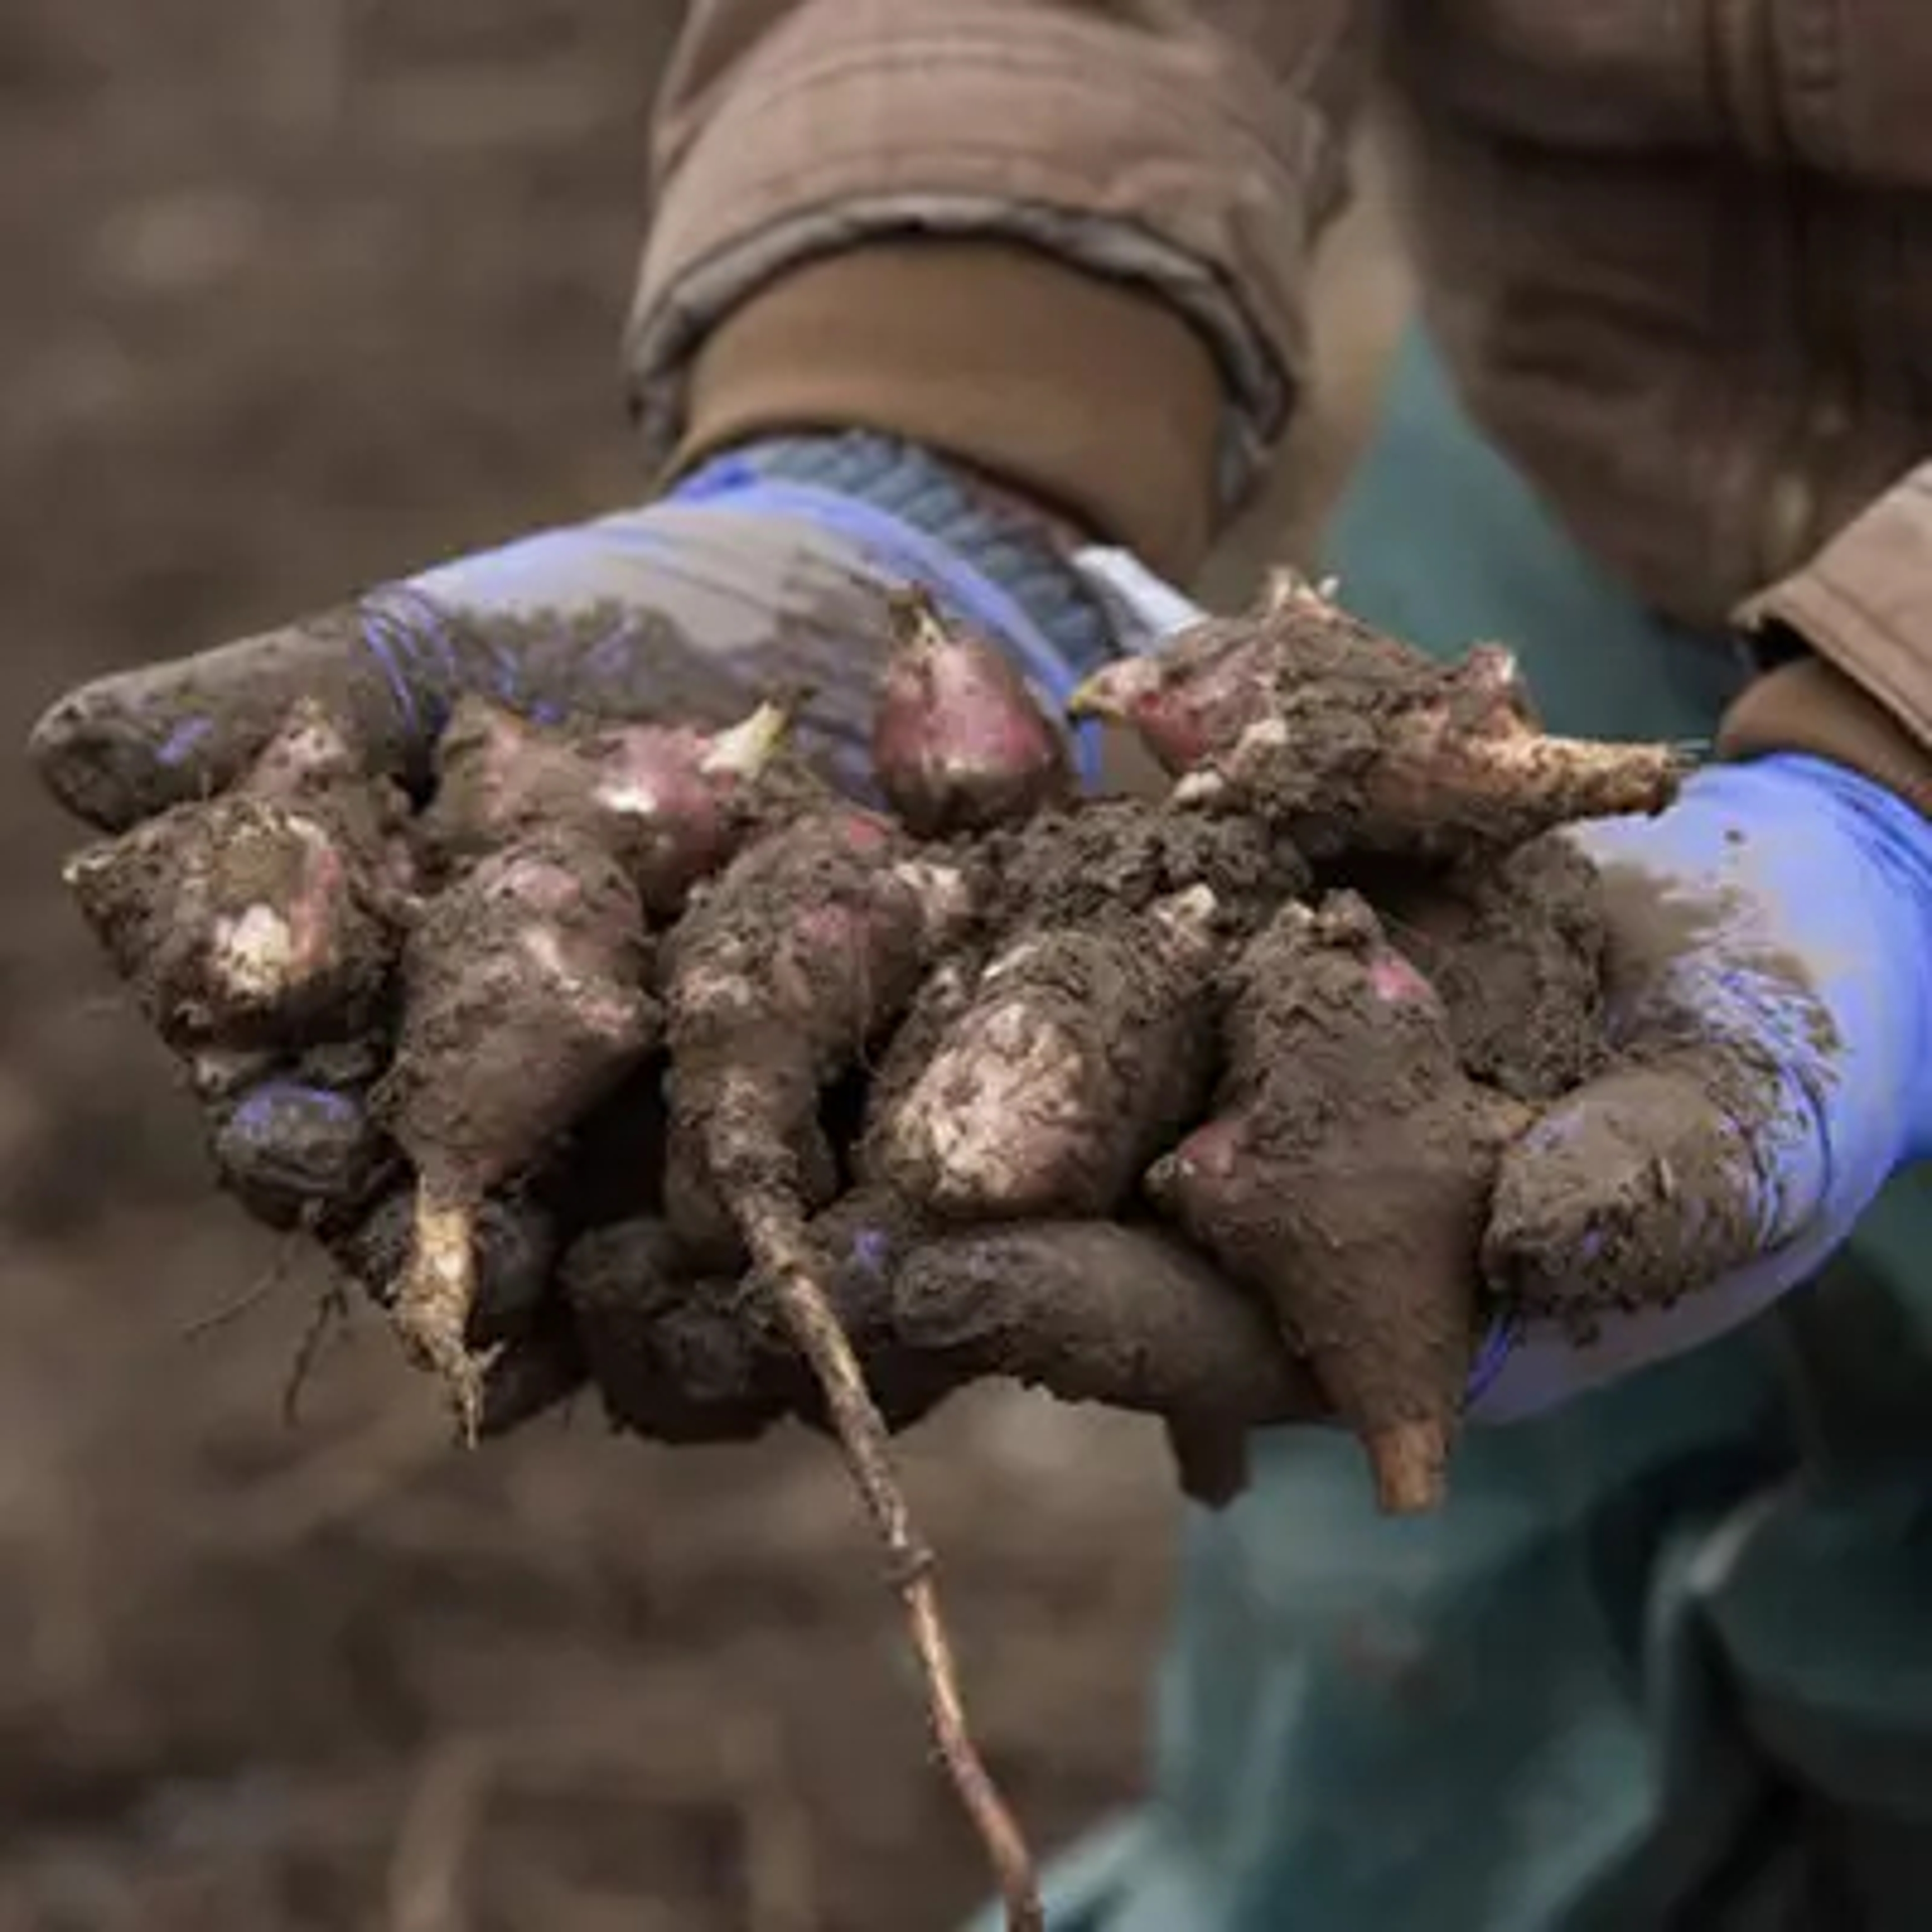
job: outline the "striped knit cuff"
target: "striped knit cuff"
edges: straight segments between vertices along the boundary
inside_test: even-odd
[[[740,489],[753,482],[792,484],[836,493],[895,517],[950,551],[994,584],[1022,608],[1072,670],[1083,676],[1118,654],[1119,647],[1105,610],[1040,518],[977,487],[958,468],[916,445],[866,431],[765,438],[730,450],[700,464],[679,482],[671,494],[687,504]]]

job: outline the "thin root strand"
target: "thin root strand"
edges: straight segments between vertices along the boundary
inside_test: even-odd
[[[849,1339],[819,1280],[801,1217],[782,1202],[764,1199],[744,1204],[740,1217],[754,1264],[770,1282],[787,1330],[816,1377],[849,1468],[886,1546],[891,1579],[904,1607],[910,1639],[926,1684],[931,1724],[941,1762],[987,1853],[1004,1905],[1008,1932],[1043,1932],[1044,1918],[1035,1861],[1014,1816],[985,1766],[968,1726],[953,1652],[940,1607],[931,1550],[917,1531],[893,1467],[889,1434]]]
[[[281,1414],[284,1426],[293,1429],[299,1421],[302,1396],[317,1363],[323,1343],[336,1326],[348,1319],[350,1303],[341,1282],[332,1280],[318,1295],[312,1315],[298,1342],[285,1378],[281,1397]]]

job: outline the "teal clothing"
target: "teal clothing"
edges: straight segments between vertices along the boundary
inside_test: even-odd
[[[1447,1509],[1419,1521],[1378,1517],[1356,1446],[1323,1430],[1279,1431],[1257,1442],[1256,1484],[1232,1510],[1190,1520],[1178,1628],[1161,1682],[1154,1797],[1142,1812],[1058,1865],[1049,1882],[1052,1932],[1919,1932],[1932,1925],[1932,1178],[1924,1168],[1897,1178],[1825,1276],[1741,1331],[1532,1422],[1472,1431],[1459,1450]],[[1463,416],[1426,346],[1413,340],[1402,356],[1378,436],[1340,514],[1329,556],[1345,602],[1367,619],[1445,655],[1490,639],[1514,648],[1554,728],[1602,736],[1706,737],[1744,671],[1725,646],[1657,622],[1592,564]]]

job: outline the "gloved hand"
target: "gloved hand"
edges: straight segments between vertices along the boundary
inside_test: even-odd
[[[578,527],[547,532],[379,588],[333,612],[203,654],[100,680],[56,703],[34,732],[33,757],[56,796],[92,825],[114,830],[232,782],[302,695],[329,698],[377,760],[410,782],[422,780],[439,729],[460,695],[479,692],[532,716],[665,715],[722,724],[775,691],[809,691],[796,734],[802,749],[851,792],[869,790],[867,733],[891,586],[916,579],[955,615],[1004,646],[1055,701],[1101,663],[1142,614],[1074,569],[1020,507],[982,491],[925,453],[876,437],[854,436],[769,443],[710,464],[659,502]],[[244,1204],[276,1226],[314,1226],[345,1266],[380,1294],[399,1265],[409,1220],[394,1158],[370,1123],[364,1097],[381,1069],[374,1057],[335,1049],[292,1066],[209,1054],[199,1068],[218,1164]],[[560,1232],[522,1201],[490,1203],[480,1225],[478,1342],[504,1340],[486,1398],[485,1430],[502,1430],[568,1392],[583,1374],[574,1336],[542,1310]],[[984,1371],[978,1348],[1002,1305],[985,1294],[980,1246],[928,1267],[924,1329],[886,1334],[888,1348],[933,1391]],[[1055,1318],[1040,1322],[1041,1378],[1086,1398],[1171,1409],[1256,1352],[1246,1304],[1220,1295],[1233,1342],[1175,1390],[1082,1382],[1079,1310],[1116,1322],[1106,1294],[1048,1296]],[[798,1393],[771,1365],[789,1352],[767,1346],[754,1402],[712,1388],[709,1402],[651,1383],[632,1421],[668,1433],[695,1402],[703,1428],[753,1430],[784,1412]],[[1136,1308],[1172,1309],[1195,1280],[1157,1244],[1120,1230],[1107,1250],[1107,1291]],[[1034,1280],[1079,1275],[1070,1257],[1090,1253],[1094,1231],[1077,1228],[1037,1248]],[[1263,1412],[1306,1397],[1289,1365],[1276,1364],[1251,1396]],[[1213,1307],[1171,1323],[1177,1335],[1217,1332]],[[1177,1344],[1152,1350],[1180,1373],[1196,1358]],[[1130,580],[1158,599],[1160,588],[1122,561]],[[964,1304],[944,1284],[971,1279],[978,1286]],[[957,1306],[979,1311],[964,1327],[944,1312]],[[624,1130],[647,1139],[651,1123],[631,1119]]]
[[[1619,1068],[1554,1106],[1508,1154],[1496,1192],[1484,1260],[1504,1310],[1478,1353],[1468,1412],[1483,1422],[1527,1416],[1732,1329],[1809,1277],[1844,1240],[1894,1171],[1932,1150],[1932,823],[1878,784],[1816,758],[1782,754],[1698,772],[1672,807],[1655,818],[1595,821],[1568,832],[1603,868],[1610,928],[1610,1019]],[[1131,567],[1106,572],[1160,635],[1206,614]]]
[[[1110,650],[1108,620],[1072,571],[1018,506],[986,494],[924,452],[878,437],[788,439],[718,460],[648,506],[524,539],[379,588],[338,610],[216,650],[100,680],[61,700],[38,724],[32,751],[46,782],[64,805],[97,826],[117,830],[172,803],[202,797],[235,778],[299,696],[327,698],[386,770],[420,782],[442,724],[460,694],[481,692],[536,718],[666,715],[715,725],[730,722],[773,693],[808,692],[796,733],[800,749],[850,791],[869,789],[867,736],[878,662],[888,635],[884,591],[917,579],[957,616],[1004,646],[1054,699]],[[326,1064],[268,1068],[252,1057],[202,1055],[194,1073],[209,1108],[217,1162],[246,1204],[278,1224],[330,1214],[383,1180],[358,1096],[380,1070],[338,1053]]]
[[[56,703],[34,729],[32,750],[45,782],[67,808],[98,826],[117,830],[172,803],[202,797],[235,778],[298,696],[318,694],[344,708],[374,755],[401,775],[417,778],[455,698],[480,692],[542,721],[578,710],[615,718],[666,714],[711,724],[726,723],[775,689],[811,688],[800,739],[855,791],[866,788],[865,742],[874,673],[885,638],[884,589],[921,580],[952,614],[1003,644],[1054,699],[1111,650],[1105,618],[1077,577],[1006,499],[996,502],[924,452],[875,437],[790,439],[719,459],[646,507],[524,538],[377,588],[340,609],[214,651],[96,681]]]
[[[1810,1276],[1840,1243],[1894,1171],[1932,1150],[1932,826],[1912,807],[1860,775],[1808,756],[1782,754],[1697,772],[1675,805],[1654,819],[1599,821],[1571,833],[1602,867],[1610,904],[1612,1026],[1622,1064],[1552,1108],[1508,1156],[1496,1196],[1486,1256],[1490,1275],[1510,1291],[1520,1321],[1472,1412],[1494,1420],[1548,1410],[1583,1389],[1688,1348],[1740,1324]]]

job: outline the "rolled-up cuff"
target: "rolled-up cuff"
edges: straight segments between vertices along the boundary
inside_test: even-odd
[[[1741,628],[1762,638],[1793,638],[1822,662],[1802,661],[1774,670],[1745,693],[1726,721],[1721,742],[1730,755],[1778,748],[1814,751],[1867,772],[1932,812],[1932,463],[1913,471],[1847,526],[1802,568],[1746,602],[1735,616]]]
[[[1932,750],[1906,730],[1896,716],[1843,673],[1822,659],[1807,656],[1771,671],[1756,681],[1734,702],[1722,724],[1718,748],[1727,758],[1743,759],[1781,751],[1806,752],[1830,760],[1874,780],[1932,818]]]
[[[872,430],[922,445],[983,470],[1072,518],[1090,532],[1132,549],[1166,574],[1184,578],[1199,566],[1215,526],[1215,449],[1223,396],[1211,353],[1187,322],[1154,298],[1069,268],[1022,247],[996,242],[902,242],[874,244],[801,266],[722,320],[701,345],[688,371],[686,422],[669,466],[674,473],[730,444],[777,433],[850,428]]]
[[[1340,134],[1371,43],[1351,8],[1320,8],[1273,27],[1214,8],[1126,9],[966,0],[922,4],[805,0],[782,8],[749,5],[690,38],[655,128],[658,194],[626,340],[631,394],[650,462],[688,442],[693,358],[726,319],[815,264],[888,244],[1000,244],[1166,312],[1168,334],[1192,334],[1218,376],[1210,482],[1214,514],[1225,518],[1246,496],[1283,430],[1305,351],[1304,298],[1312,240],[1342,196],[1346,168]],[[1061,414],[1120,418],[1149,408],[1149,395],[1124,393],[1082,366],[1090,353],[1138,369],[1139,359],[1061,324],[1064,341],[1028,338],[1018,359],[992,356],[1019,339],[976,281],[959,280],[952,347],[972,350],[976,368],[1016,380],[1039,362],[1065,395]],[[840,317],[853,361],[894,353],[892,319],[868,308]],[[995,474],[1041,459],[1036,434],[1016,457],[988,464]],[[1066,490],[1076,502],[1098,487],[1083,471]],[[1191,454],[1186,488],[1198,490],[1200,462]]]

